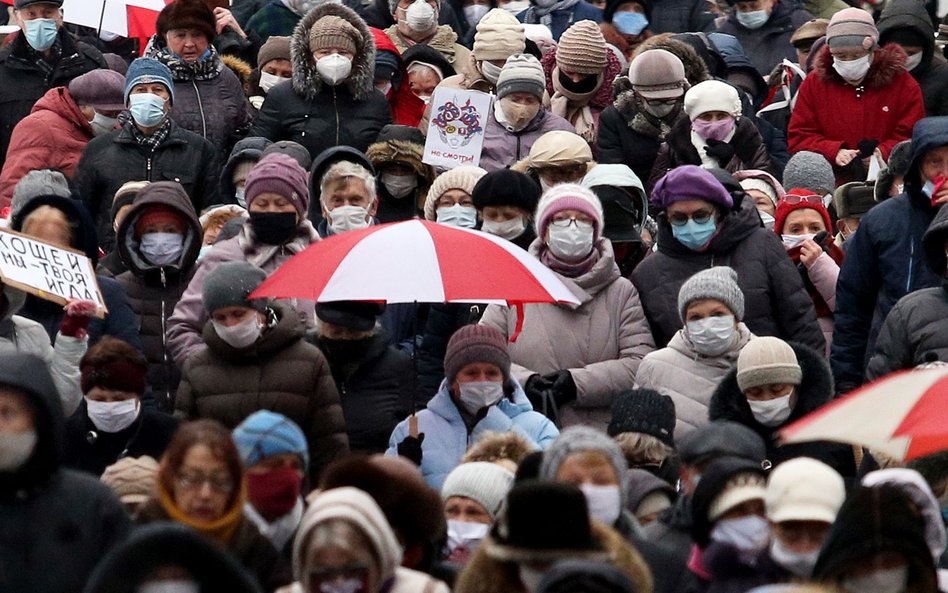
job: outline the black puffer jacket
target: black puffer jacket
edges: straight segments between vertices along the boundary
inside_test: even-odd
[[[76,41],[63,29],[59,30],[58,39],[61,55],[50,73],[45,72],[38,63],[41,55],[30,48],[22,34],[17,33],[12,36],[12,41],[0,50],[0,169],[4,163],[13,129],[19,121],[29,115],[35,102],[52,88],[66,85],[74,78],[95,69],[108,67],[100,52],[87,44]]]
[[[793,458],[806,456],[822,461],[832,467],[844,477],[853,477],[856,473],[854,454],[851,446],[825,442],[778,445],[777,431],[829,402],[834,394],[832,376],[826,360],[820,353],[800,344],[790,342],[802,372],[802,383],[794,389],[796,402],[789,418],[780,426],[768,427],[761,424],[755,419],[746,398],[738,386],[736,368],[732,369],[722,380],[712,396],[709,406],[709,421],[726,420],[743,424],[760,435],[766,444],[768,458],[774,466]]]
[[[388,440],[396,425],[412,411],[413,368],[409,355],[388,345],[389,336],[382,330],[367,341],[365,350],[352,362],[354,356],[349,352],[338,351],[332,347],[339,344],[319,339],[313,340],[328,360],[340,397],[352,452],[371,454],[384,453],[388,446]]]
[[[251,130],[251,135],[265,137],[273,141],[292,140],[306,147],[313,159],[326,148],[341,145],[347,145],[364,152],[376,139],[381,129],[392,121],[390,106],[382,93],[374,88],[375,43],[370,30],[356,13],[342,4],[326,3],[312,10],[302,19],[291,37],[292,81],[275,85],[270,91]],[[309,45],[309,35],[314,22],[330,14],[350,21],[361,33],[362,43],[355,55],[349,77],[342,83],[334,87],[327,86],[318,75]]]
[[[919,290],[901,298],[887,315],[875,343],[875,351],[869,361],[866,372],[866,381],[871,381],[894,371],[911,368],[927,362],[940,361],[948,362],[948,326],[943,322],[948,316],[948,279],[944,278],[946,271],[945,243],[948,238],[948,209],[941,208],[922,239],[929,268],[943,277],[941,286]]]
[[[209,418],[217,420],[232,429],[255,411],[266,409],[283,414],[298,424],[307,436],[311,459],[310,472],[314,484],[325,466],[349,452],[344,418],[337,390],[327,362],[319,349],[303,340],[304,328],[298,312],[282,302],[274,302],[269,317],[275,321],[256,343],[242,349],[235,349],[218,336],[211,321],[205,324],[203,338],[206,344],[187,359],[175,403],[175,415],[184,419]]]
[[[683,283],[698,271],[717,265],[730,266],[736,270],[745,301],[744,322],[756,336],[774,336],[803,343],[819,351],[825,350],[825,342],[818,324],[814,307],[798,273],[776,236],[762,227],[756,209],[751,200],[743,200],[738,210],[728,213],[719,223],[719,231],[704,252],[695,252],[678,242],[664,213],[658,216],[658,251],[645,258],[635,269],[631,278],[638,291],[657,346],[663,348],[682,326],[677,305],[678,294]]]
[[[115,240],[110,211],[114,194],[127,181],[177,181],[184,187],[196,212],[200,212],[206,207],[219,203],[218,184],[220,173],[220,162],[217,149],[210,142],[172,122],[168,137],[152,153],[139,145],[130,128],[135,123],[129,122],[120,129],[95,138],[89,143],[80,160],[74,180],[82,201],[95,220],[99,243],[108,252],[114,248]]]
[[[32,455],[21,468],[13,472],[0,472],[0,592],[74,593],[81,591],[97,563],[112,547],[124,539],[130,530],[130,522],[123,506],[112,492],[94,477],[60,468],[63,440],[63,413],[59,396],[42,359],[31,355],[13,354],[5,357],[0,368],[0,384],[24,395],[32,408],[37,439]]]
[[[930,18],[923,3],[913,0],[892,0],[886,4],[877,24],[880,36],[879,42],[881,46],[890,42],[892,35],[898,31],[913,31],[923,44],[922,59],[919,65],[909,71],[921,88],[927,117],[948,115],[948,66],[940,52],[936,53],[934,41],[935,32]]]
[[[173,406],[173,399],[180,377],[180,371],[175,364],[166,342],[167,321],[193,275],[195,262],[202,244],[202,229],[190,200],[180,185],[170,182],[158,182],[149,186],[147,193],[136,199],[119,226],[117,250],[128,271],[115,278],[123,287],[139,323],[138,328],[148,365],[147,382],[160,409],[169,411]],[[146,208],[162,206],[175,210],[188,224],[181,255],[175,264],[162,267],[151,264],[141,255],[134,228]]]

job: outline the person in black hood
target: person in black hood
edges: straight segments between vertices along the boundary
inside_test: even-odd
[[[879,45],[894,43],[902,47],[908,55],[905,68],[910,72],[921,88],[927,116],[937,116],[948,115],[948,65],[941,55],[935,55],[934,27],[924,5],[916,0],[893,0],[886,3],[877,24],[879,32]]]
[[[75,249],[86,255],[95,267],[99,258],[99,253],[94,223],[85,208],[76,200],[55,196],[44,196],[35,198],[22,207],[11,221],[11,229],[58,246]],[[138,350],[142,350],[137,324],[125,293],[120,284],[113,279],[97,275],[97,282],[108,312],[103,319],[93,318],[88,325],[89,345],[94,345],[102,335],[110,335],[128,342]],[[43,325],[53,345],[64,314],[63,306],[29,294],[20,314]]]
[[[364,152],[348,146],[335,146],[326,149],[313,158],[309,171],[308,185],[311,200],[308,207],[307,216],[312,223],[314,227],[319,227],[324,220],[322,209],[320,185],[325,174],[331,166],[341,161],[348,161],[359,165],[365,168],[374,176],[375,170],[371,162]]]
[[[925,527],[919,510],[897,486],[877,486],[873,487],[860,487],[851,493],[841,508],[823,546],[813,574],[814,580],[842,587],[846,592],[901,593],[935,593],[939,591],[938,580],[932,556],[924,537]]]
[[[262,157],[264,152],[272,143],[266,138],[251,136],[238,141],[233,148],[221,171],[220,180],[220,190],[219,194],[224,203],[235,203],[246,209],[246,200],[244,194],[247,177],[252,168]]]
[[[262,593],[260,586],[233,557],[185,526],[171,523],[140,526],[128,539],[105,556],[90,578],[84,590],[85,593],[137,593],[145,590],[144,586],[170,582],[169,577],[161,578],[162,574],[174,574],[174,580],[197,586],[200,593]]]
[[[32,355],[12,354],[0,359],[0,523],[0,590],[14,592],[74,593],[81,590],[99,559],[126,536],[130,528],[130,521],[123,506],[109,489],[94,478],[61,468],[63,413],[57,392],[43,359]]]

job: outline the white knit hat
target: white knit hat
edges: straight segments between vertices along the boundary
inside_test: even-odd
[[[481,505],[494,520],[501,509],[507,494],[513,484],[514,474],[498,464],[489,462],[470,462],[459,465],[447,476],[441,490],[442,500],[446,502],[450,497],[463,497],[471,499]]]
[[[446,192],[453,189],[460,189],[471,195],[475,185],[487,172],[479,167],[466,165],[457,167],[443,173],[436,178],[429,188],[426,199],[424,209],[426,219],[432,221],[437,220],[436,207],[438,199]]]
[[[524,27],[513,14],[502,8],[493,8],[477,23],[472,52],[475,59],[484,61],[497,60],[505,60],[511,55],[524,52],[525,48],[525,38]]]
[[[517,92],[525,92],[542,99],[545,88],[545,77],[542,66],[537,58],[529,54],[514,54],[508,58],[499,75],[496,85],[496,91],[497,99],[501,99],[509,94]]]
[[[720,111],[730,114],[735,117],[739,117],[742,113],[741,101],[737,90],[733,85],[717,80],[707,80],[692,87],[685,93],[684,102],[684,109],[689,118],[693,120],[703,113],[714,111]]]
[[[765,194],[776,207],[777,195],[772,185],[762,178],[746,178],[739,182],[741,186],[745,191],[756,190]]]
[[[565,183],[554,186],[545,192],[539,201],[535,215],[535,222],[538,237],[544,238],[546,230],[553,217],[557,212],[570,209],[577,210],[591,216],[594,220],[594,240],[598,240],[601,234],[604,222],[604,217],[602,205],[598,197],[590,190],[576,184]]]
[[[802,380],[802,371],[792,347],[784,341],[775,337],[764,336],[752,339],[742,348],[738,357],[736,379],[740,390],[744,392],[751,388],[771,384],[782,384],[799,385]]]
[[[777,523],[788,521],[816,521],[832,523],[846,496],[844,481],[838,472],[822,462],[806,457],[798,457],[780,464],[772,471],[767,485],[765,501],[767,518],[772,522]]]

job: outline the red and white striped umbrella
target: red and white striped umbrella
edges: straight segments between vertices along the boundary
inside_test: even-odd
[[[865,446],[882,452],[898,460],[909,460],[948,449],[948,369],[941,367],[893,373],[856,390],[802,418],[780,431],[781,441],[787,443],[826,440]]]
[[[250,297],[298,298],[324,302],[349,300],[394,303],[442,303],[449,302],[494,303],[519,306],[525,303],[544,303],[579,304],[578,300],[555,274],[531,255],[509,242],[489,234],[416,219],[408,221],[381,225],[335,235],[315,243],[286,262],[253,293]]]

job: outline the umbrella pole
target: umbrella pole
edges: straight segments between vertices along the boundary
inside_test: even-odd
[[[102,8],[100,14],[100,18],[97,33],[97,35],[101,35],[104,21],[104,14],[106,9],[106,5],[108,0],[103,0],[102,4]]]
[[[412,344],[411,358],[412,364],[412,384],[411,407],[411,414],[409,418],[409,436],[417,439],[419,432],[418,428],[417,409],[417,391],[419,386],[418,375],[418,371],[417,350],[419,345],[417,337],[418,333],[418,321],[417,317],[418,313],[417,309],[418,303],[414,301],[415,309],[413,313]]]

